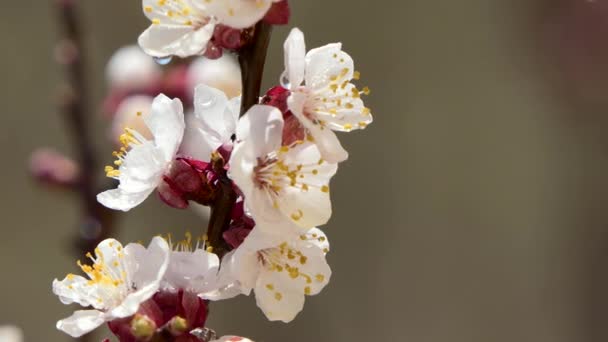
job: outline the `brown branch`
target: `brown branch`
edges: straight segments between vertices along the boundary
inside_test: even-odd
[[[57,20],[63,35],[56,52],[58,62],[64,65],[67,81],[60,103],[66,125],[71,135],[72,145],[76,148],[77,160],[80,171],[80,175],[73,189],[78,194],[82,210],[82,216],[76,241],[78,257],[94,249],[99,242],[109,235],[113,218],[113,212],[99,204],[96,199],[96,194],[99,188],[95,181],[97,166],[91,133],[87,123],[87,114],[90,113],[85,61],[83,57],[83,39],[75,0],[55,0]],[[84,341],[85,337],[79,340]]]
[[[260,92],[266,56],[271,34],[272,26],[260,21],[253,30],[250,42],[239,51],[239,63],[241,68],[242,80],[242,85],[241,116],[245,113],[254,105],[259,103]],[[215,200],[211,207],[211,213],[207,233],[209,240],[209,245],[213,247],[213,251],[221,258],[227,251],[227,246],[222,237],[223,233],[228,229],[230,223],[231,215],[237,196],[232,187],[231,182],[223,169],[225,161],[217,158],[214,162],[214,167],[220,175],[219,184],[219,191]]]

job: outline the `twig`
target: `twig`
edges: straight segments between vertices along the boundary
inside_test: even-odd
[[[251,41],[239,51],[239,63],[241,68],[242,78],[242,87],[241,116],[245,113],[254,105],[259,103],[260,92],[266,56],[271,34],[272,26],[260,21],[255,27],[252,33]],[[207,231],[207,235],[209,239],[209,245],[213,247],[213,252],[217,254],[220,258],[227,252],[227,247],[222,238],[223,232],[227,230],[229,226],[232,212],[237,196],[232,188],[231,183],[224,172],[220,172],[220,189],[214,202],[211,206],[211,213]],[[223,171],[224,160],[216,160],[217,165],[215,165],[216,170]]]
[[[110,234],[114,214],[96,201],[96,195],[98,188],[95,181],[95,176],[97,167],[93,145],[93,140],[87,122],[87,114],[90,114],[85,62],[83,56],[83,47],[82,34],[75,0],[56,0],[55,5],[57,13],[57,19],[63,35],[57,49],[58,61],[65,66],[67,81],[66,91],[61,100],[61,107],[67,127],[72,137],[73,145],[76,149],[77,159],[80,171],[80,176],[74,189],[78,194],[82,208],[82,221],[80,225],[76,243],[78,257],[94,249],[99,242]],[[79,341],[84,341],[88,339],[83,337]]]

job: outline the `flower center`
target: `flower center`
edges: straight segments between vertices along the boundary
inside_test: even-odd
[[[113,162],[114,166],[110,165],[106,166],[104,170],[106,172],[106,176],[112,178],[116,178],[120,176],[120,170],[113,166],[120,167],[123,164],[124,158],[127,153],[133,146],[140,145],[148,140],[145,137],[135,130],[127,127],[124,133],[119,137],[119,141],[121,146],[118,151],[115,151],[111,154],[117,159]]]

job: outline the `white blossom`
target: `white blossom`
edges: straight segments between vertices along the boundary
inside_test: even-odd
[[[119,318],[129,317],[137,312],[139,305],[154,295],[158,290],[169,263],[169,247],[166,241],[159,237],[155,237],[147,248],[137,244],[129,244],[124,247],[117,241],[113,239],[108,239],[101,242],[95,250],[95,257],[88,252],[87,257],[94,263],[90,265],[78,263],[83,272],[87,274],[89,279],[78,275],[68,274],[64,280],[60,281],[55,279],[53,283],[53,291],[65,305],[75,303],[85,307],[92,307],[92,309],[75,311],[73,315],[57,322],[57,328],[74,337],[78,337],[91,331],[106,322]]]
[[[221,277],[233,277],[244,294],[249,294],[252,289],[255,293],[256,303],[265,314],[269,320],[288,322],[292,320],[303,308],[305,296],[318,294],[328,283],[331,275],[331,270],[325,259],[325,255],[329,250],[329,244],[324,233],[315,227],[302,235],[270,235],[265,233],[256,226],[240,247],[223,257]]]
[[[281,146],[283,123],[282,113],[274,107],[258,105],[253,107],[241,118],[237,127],[237,141],[231,156],[228,174],[242,192],[245,199],[245,205],[261,228],[272,231],[282,231],[293,228],[300,232],[305,231],[311,227],[325,224],[329,219],[332,211],[329,190],[329,181],[337,170],[337,165],[323,161],[316,145],[308,141],[299,141],[289,146]]]
[[[194,103],[194,113],[188,117],[188,123],[183,143],[181,149],[181,154],[203,161],[209,161],[212,153],[218,149],[221,145],[232,145],[232,139],[235,132],[240,110],[241,101],[240,97],[236,97],[229,100],[224,92],[218,89],[202,84],[195,88]]]
[[[203,54],[213,34],[216,22],[208,13],[205,1],[199,0],[143,0],[143,12],[152,22],[151,26],[139,36],[138,42],[142,49],[151,56],[161,58],[171,56],[185,57]]]
[[[114,142],[115,141],[120,142],[120,136],[125,132],[123,128],[128,127],[136,131],[147,139],[151,139],[152,135],[142,119],[149,115],[154,98],[147,95],[133,95],[123,99],[118,106],[112,118],[110,136]]]
[[[138,132],[130,128],[125,128],[125,133],[119,138],[123,146],[113,154],[118,158],[114,163],[119,169],[107,165],[106,170],[107,176],[119,180],[120,184],[117,188],[100,193],[97,197],[98,201],[108,208],[127,211],[138,205],[146,199],[162,181],[164,175],[168,170],[174,158],[181,143],[185,127],[182,103],[177,99],[172,100],[162,94],[154,99],[149,115],[145,116],[143,120],[155,139],[148,140]]]
[[[342,51],[340,43],[329,44],[306,52],[303,32],[294,27],[284,44],[285,56],[285,76],[289,82],[288,86],[292,92],[288,100],[288,106],[291,111],[308,131],[318,146],[325,160],[332,162],[340,162],[348,158],[348,154],[342,147],[334,131],[348,132],[358,129],[363,129],[373,121],[370,110],[364,106],[361,95],[369,93],[368,89],[359,90],[351,81],[359,78],[359,73],[354,70],[354,62],[348,54]]]
[[[218,273],[220,266],[220,261],[217,255],[206,250],[204,241],[199,241],[193,242],[191,233],[187,233],[185,240],[178,242],[174,245],[169,241],[171,245],[170,261],[166,272],[161,282],[160,290],[165,291],[177,291],[182,290],[195,294],[204,299],[213,300],[227,299],[237,295],[241,292],[233,284],[220,284]]]
[[[239,29],[246,28],[254,25],[264,17],[272,5],[274,3],[282,0],[206,0],[205,2],[208,12],[214,15],[224,25]]]

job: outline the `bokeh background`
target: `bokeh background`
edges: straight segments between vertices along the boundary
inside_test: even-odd
[[[267,322],[250,297],[213,304],[209,326],[224,334],[239,334],[260,341],[409,341],[413,342],[530,341],[539,342],[604,341],[608,340],[608,266],[608,136],[604,133],[608,126],[608,7],[603,0],[523,0],[405,1],[293,0],[292,24],[304,30],[309,48],[341,40],[373,92],[365,103],[374,110],[375,123],[365,131],[340,136],[351,155],[333,182],[334,217],[325,228],[333,244],[329,260],[335,273],[329,286],[318,296],[308,298],[304,312],[290,325]],[[59,31],[50,1],[22,0],[3,4],[0,13],[0,58],[2,113],[0,117],[0,140],[3,146],[0,239],[0,324],[12,323],[24,328],[27,341],[70,341],[68,337],[55,330],[55,322],[73,310],[60,304],[49,288],[53,279],[77,270],[71,245],[79,215],[78,201],[71,194],[44,189],[31,180],[26,168],[29,154],[39,146],[52,146],[69,154],[74,150],[55,105],[56,87],[64,77],[52,58]],[[81,14],[86,27],[86,49],[95,104],[101,102],[105,93],[103,67],[114,49],[133,42],[147,24],[137,0],[80,0]],[[121,217],[118,238],[123,241],[148,240],[152,235],[165,232],[200,231],[206,224],[196,213],[171,209],[153,199]],[[289,29],[281,27],[274,32],[267,65],[265,87],[275,84],[282,70],[282,43]],[[102,160],[111,160],[105,122],[93,111],[89,120],[97,135],[96,147]]]

